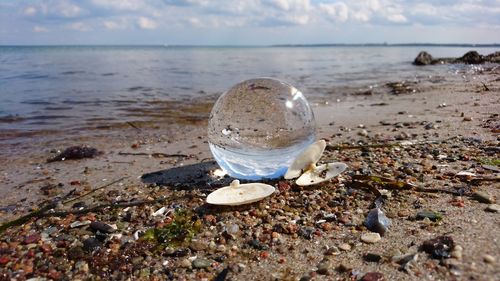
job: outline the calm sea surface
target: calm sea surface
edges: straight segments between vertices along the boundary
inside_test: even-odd
[[[449,66],[415,67],[411,63],[420,50],[426,50],[436,57],[461,56],[472,48],[428,47],[246,47],[146,47],[86,47],[0,47],[0,141],[7,132],[27,132],[41,130],[74,130],[104,122],[122,122],[146,120],[152,115],[162,113],[154,110],[161,103],[161,109],[187,103],[191,104],[203,101],[212,101],[220,94],[241,80],[258,77],[274,77],[288,82],[300,89],[309,100],[339,96],[348,89],[360,89],[401,80],[413,80],[433,76],[447,78],[459,75],[457,69],[464,66]],[[477,48],[481,54],[487,54],[497,50],[489,48]]]

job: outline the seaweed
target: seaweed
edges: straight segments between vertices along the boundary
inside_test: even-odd
[[[200,219],[190,211],[180,209],[175,211],[175,214],[172,222],[161,228],[154,228],[148,229],[142,237],[143,240],[169,246],[177,247],[185,245],[189,243],[196,233],[200,232],[202,223]]]

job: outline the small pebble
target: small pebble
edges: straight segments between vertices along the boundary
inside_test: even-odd
[[[451,252],[451,257],[452,257],[458,260],[461,260],[463,255],[463,249],[460,245],[456,245]]]
[[[210,266],[211,266],[212,262],[209,260],[200,258],[196,258],[192,263],[192,266],[195,268],[206,268]]]
[[[472,194],[473,199],[474,199],[479,202],[484,203],[490,204],[494,203],[494,198],[490,195],[484,192],[480,191],[477,191]]]
[[[500,212],[500,205],[496,204],[491,204],[487,206],[486,211],[491,212],[496,212],[496,213]]]
[[[368,136],[368,131],[364,129],[358,132],[359,137],[360,136]]]
[[[344,251],[350,251],[352,248],[350,244],[346,243],[343,243],[339,245],[338,248]]]
[[[370,233],[366,233],[361,236],[361,241],[367,243],[376,243],[380,241],[381,239],[381,237],[379,233],[375,233],[371,232]]]
[[[385,280],[383,274],[378,272],[371,272],[367,273],[362,277],[360,281],[381,281]]]
[[[494,256],[487,254],[483,256],[483,260],[487,263],[492,264],[496,262],[496,258]]]
[[[91,223],[90,224],[90,228],[96,231],[100,231],[104,233],[113,233],[116,229],[112,226],[108,224],[99,221],[95,221]]]
[[[183,268],[190,268],[192,264],[192,262],[188,259],[184,259],[180,262],[179,266]]]

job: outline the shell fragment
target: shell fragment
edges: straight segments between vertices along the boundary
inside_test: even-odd
[[[337,163],[332,163],[321,165],[305,172],[296,180],[296,184],[300,186],[306,186],[320,183],[328,180],[332,178],[337,176],[344,171],[347,167],[346,163],[336,162]]]
[[[275,189],[273,186],[265,184],[260,183],[256,183],[240,184],[239,180],[234,180],[230,185],[216,190],[208,195],[206,199],[207,203],[215,205],[224,205],[233,206],[247,204],[259,201],[269,196],[274,193]]]
[[[296,178],[300,176],[304,170],[317,163],[321,157],[326,147],[326,143],[325,140],[319,140],[312,144],[307,148],[296,158],[292,164],[288,169],[284,177],[286,179],[291,179]]]

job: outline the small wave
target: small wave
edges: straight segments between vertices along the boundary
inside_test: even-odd
[[[26,117],[25,120],[43,120],[60,119],[68,119],[73,118],[73,116],[59,115],[38,115],[34,116]]]
[[[78,70],[76,71],[67,71],[59,73],[62,75],[68,75],[83,74],[87,72],[85,71]]]
[[[40,100],[26,100],[28,101],[24,101],[20,102],[23,104],[38,105],[53,105],[54,103],[46,101]]]
[[[25,120],[25,118],[17,115],[10,115],[6,116],[0,116],[0,123],[8,123],[21,122]]]
[[[105,73],[101,74],[101,76],[113,76],[117,74],[115,73]]]
[[[150,91],[154,90],[150,87],[138,86],[133,86],[135,87],[131,87],[126,90],[130,92],[141,91]]]
[[[70,110],[74,108],[75,107],[71,107],[57,106],[50,106],[43,108],[46,110],[51,110],[55,111],[62,110]]]

